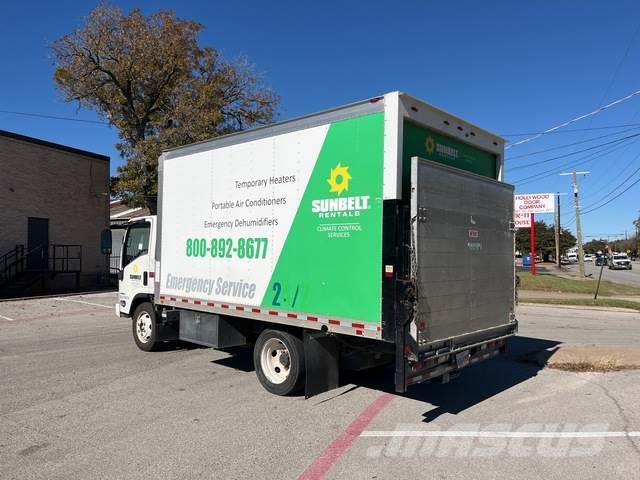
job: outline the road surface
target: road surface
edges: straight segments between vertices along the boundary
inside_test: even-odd
[[[604,267],[602,279],[624,284],[640,288],[640,262],[632,262],[632,270],[609,270],[608,267]],[[585,274],[590,275],[594,278],[598,277],[601,267],[596,267],[593,262],[585,262]],[[577,264],[571,264],[573,265],[562,266],[566,268],[572,273],[578,274],[579,268]]]
[[[632,436],[640,430],[640,370],[605,374],[581,374],[545,369],[524,360],[527,353],[555,346],[558,342],[627,344],[638,343],[639,315],[630,313],[582,312],[550,307],[520,307],[521,330],[507,356],[469,368],[448,385],[426,384],[414,387],[406,396],[392,394],[391,373],[379,370],[351,377],[343,387],[308,400],[298,397],[283,398],[268,394],[256,381],[249,352],[233,355],[204,348],[174,349],[151,354],[138,351],[131,338],[129,320],[113,317],[114,293],[2,303],[0,305],[0,479],[68,479],[299,478],[365,479],[378,478],[507,478],[511,479],[636,478],[640,467],[640,438]]]

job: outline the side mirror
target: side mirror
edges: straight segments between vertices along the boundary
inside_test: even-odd
[[[121,281],[122,281],[124,277],[123,270],[121,269],[119,269],[117,275],[118,280]]]
[[[110,255],[112,252],[112,233],[110,229],[104,229],[101,233],[101,248],[102,254],[106,255]]]

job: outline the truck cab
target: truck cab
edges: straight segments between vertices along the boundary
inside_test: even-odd
[[[137,306],[144,302],[152,302],[154,286],[155,270],[155,262],[154,255],[156,240],[156,216],[148,216],[131,221],[128,225],[123,241],[121,253],[118,277],[119,281],[119,295],[116,307],[116,316],[131,317]]]

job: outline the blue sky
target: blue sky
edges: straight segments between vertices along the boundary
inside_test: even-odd
[[[631,1],[493,2],[447,2],[425,1],[385,2],[365,1],[338,2],[190,1],[176,2],[160,1],[112,2],[127,10],[139,5],[147,14],[161,7],[174,9],[181,17],[199,21],[206,27],[200,38],[203,45],[216,47],[228,59],[246,55],[266,82],[282,97],[279,118],[284,119],[395,90],[405,91],[501,135],[542,131],[640,89],[640,3]],[[580,180],[584,211],[599,206],[640,177],[640,137],[620,139],[640,132],[640,96],[601,114],[575,124],[565,130],[592,128],[586,131],[559,133],[507,150],[507,181],[516,183],[518,193],[558,191],[570,192],[570,179],[554,173],[579,161],[578,169],[592,172]],[[77,27],[97,2],[8,2],[4,2],[0,26],[0,92],[0,109],[96,120],[93,113],[61,101],[52,80],[52,67],[48,46],[53,40]],[[120,161],[114,146],[117,140],[116,132],[102,125],[41,119],[0,113],[0,128],[110,155],[113,169]],[[640,208],[640,183],[604,207],[583,216],[584,236],[631,233]],[[574,230],[571,196],[564,196],[562,222]],[[638,124],[634,127],[599,129],[606,126]],[[574,152],[619,140],[581,153]],[[526,183],[526,177],[547,173]],[[585,142],[564,148],[557,147],[577,142]],[[527,137],[508,136],[512,141]],[[550,158],[574,154],[554,161]],[[540,217],[552,222],[551,215]]]

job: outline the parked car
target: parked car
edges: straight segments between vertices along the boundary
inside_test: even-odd
[[[567,259],[568,257],[569,262],[573,263],[577,263],[578,261],[578,257],[577,253],[573,252],[567,254]]]
[[[607,257],[603,255],[600,255],[596,257],[595,262],[595,266],[605,266],[608,264]]]
[[[632,266],[631,262],[627,254],[621,253],[619,254],[613,254],[609,261],[609,269],[626,269],[631,270]]]
[[[584,261],[587,262],[593,262],[595,258],[596,257],[592,254],[585,254],[584,257]]]

